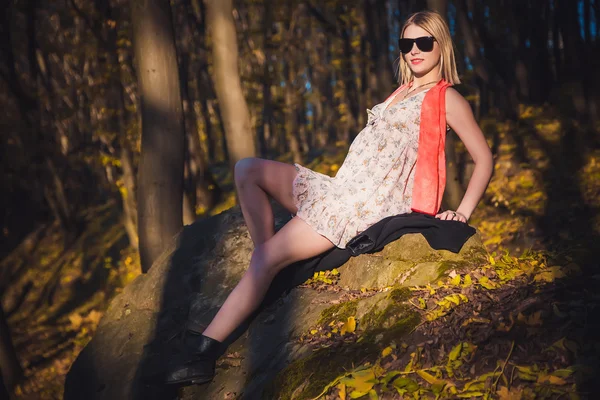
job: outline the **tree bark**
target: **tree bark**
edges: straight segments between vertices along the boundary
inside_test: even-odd
[[[427,0],[427,5],[429,9],[436,11],[445,19],[447,20],[448,0]]]
[[[126,143],[122,143],[120,157],[123,176],[123,188],[120,189],[123,207],[123,224],[129,239],[130,245],[135,249],[139,250],[138,224],[137,219],[135,193],[136,193],[135,182],[135,176],[131,151],[129,149]]]
[[[477,30],[468,16],[468,8],[465,0],[458,0],[455,2],[456,10],[457,27],[461,30],[464,40],[465,52],[472,64],[475,74],[487,85],[497,93],[499,102],[498,108],[501,113],[506,114],[506,117],[516,119],[518,112],[518,103],[514,93],[509,93],[509,89],[501,78],[491,66],[480,56],[479,51],[481,44],[475,39],[478,37]]]
[[[264,0],[263,42],[265,58],[263,69],[263,102],[262,125],[262,129],[258,136],[259,150],[259,154],[263,157],[268,153],[268,141],[273,133],[272,115],[271,78],[272,73],[269,70],[271,66],[271,34],[273,18],[273,5],[271,0]]]
[[[367,37],[369,42],[371,63],[369,77],[370,102],[376,104],[384,100],[393,90],[393,72],[389,57],[389,28],[387,22],[386,0],[366,0],[365,5],[365,15],[367,26]]]
[[[236,33],[232,12],[232,0],[204,0],[207,7],[208,26],[212,35],[212,43],[214,68],[217,96],[224,121],[225,133],[230,165],[232,169],[237,161],[246,157],[252,157],[256,155],[254,139],[250,129],[249,111],[243,95],[238,68],[238,53]]]
[[[140,255],[142,271],[147,272],[152,264],[182,227],[184,147],[184,130],[180,86],[170,7],[166,0],[132,0],[133,42],[139,86],[142,126],[142,142],[138,173],[138,224]]]

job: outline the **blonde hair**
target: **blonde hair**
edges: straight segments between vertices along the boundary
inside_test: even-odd
[[[435,11],[422,11],[410,15],[404,24],[401,30],[401,37],[404,37],[404,32],[409,25],[413,24],[425,30],[436,39],[441,49],[440,62],[440,66],[441,78],[452,84],[459,84],[460,82],[457,70],[454,51],[454,47],[448,26],[443,17]],[[402,54],[399,58],[398,77],[398,82],[402,85],[411,82],[414,78],[413,74]]]

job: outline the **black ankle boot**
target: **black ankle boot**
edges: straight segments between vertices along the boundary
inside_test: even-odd
[[[215,374],[215,366],[217,358],[222,354],[221,342],[201,334],[187,330],[184,339],[181,353],[167,364],[165,379],[165,384],[176,384],[184,386],[196,384],[201,384],[210,382],[213,378]]]

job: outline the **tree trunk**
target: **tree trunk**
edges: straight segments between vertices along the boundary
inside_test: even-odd
[[[492,67],[488,64],[486,64],[484,59],[480,56],[479,51],[481,44],[476,41],[476,37],[480,36],[468,16],[468,8],[465,0],[458,0],[455,2],[457,26],[461,31],[464,40],[465,52],[473,66],[475,74],[487,85],[497,93],[499,102],[498,107],[499,111],[504,114],[509,118],[515,119],[518,114],[518,102],[514,95],[510,93],[504,82]]]
[[[354,133],[350,135],[350,129],[354,132],[357,125],[357,122],[359,110],[359,94],[356,82],[353,62],[352,57],[354,51],[352,45],[352,28],[349,22],[341,27],[341,34],[343,42],[343,46],[344,52],[342,58],[342,62],[343,68],[341,72],[345,88],[345,99],[348,106],[348,118],[344,126],[344,136],[343,140],[349,143],[354,139]]]
[[[265,59],[263,69],[263,102],[262,129],[258,136],[259,150],[259,154],[263,157],[268,153],[268,141],[273,133],[272,119],[271,76],[272,74],[269,69],[271,66],[270,58],[271,52],[271,35],[273,15],[272,9],[273,5],[271,0],[264,0],[263,38]]]
[[[140,255],[142,271],[147,272],[152,264],[182,227],[184,147],[184,130],[179,78],[170,7],[168,2],[161,0],[132,0],[133,39],[139,85],[142,125],[142,142],[138,176],[138,224]]]
[[[384,100],[394,88],[393,83],[393,72],[389,57],[389,30],[387,20],[386,0],[366,0],[365,5],[365,15],[367,27],[367,36],[370,48],[370,57],[371,63],[369,77],[369,82],[370,100],[374,105]]]
[[[553,85],[554,81],[551,70],[551,66],[548,47],[549,23],[549,6],[548,1],[539,0],[538,5],[539,12],[533,13],[531,22],[532,26],[531,31],[532,38],[531,43],[530,71],[534,71],[537,78],[530,83],[532,101],[542,104],[543,102],[548,100],[550,89]]]
[[[563,64],[564,68],[562,72],[569,82],[573,87],[570,91],[573,105],[578,119],[585,119],[588,115],[589,91],[590,81],[589,60],[586,60],[586,50],[581,39],[578,12],[578,2],[558,0],[558,6],[557,10],[560,16],[559,26],[563,41]]]
[[[0,369],[1,375],[0,377],[3,381],[7,391],[12,392],[13,388],[23,376],[23,371],[21,367],[12,341],[10,332],[3,309],[0,306]]]
[[[122,202],[123,204],[123,223],[131,246],[139,250],[139,242],[135,195],[136,191],[135,184],[135,177],[132,156],[130,151],[126,143],[122,143],[120,157],[123,176],[123,188],[120,188]]]
[[[186,162],[188,178],[185,185],[189,205],[192,211],[186,218],[186,204],[184,200],[184,224],[189,224],[195,220],[195,210],[198,205],[206,209],[212,208],[220,195],[220,190],[217,184],[209,170],[206,162],[199,135],[200,127],[198,116],[194,109],[193,101],[191,100],[187,86],[187,78],[189,63],[184,55],[180,72],[182,76],[182,96],[187,106],[184,110],[186,125],[186,147],[187,151]],[[194,220],[189,220],[191,216]]]
[[[243,94],[238,69],[238,55],[236,31],[232,14],[232,0],[205,0],[207,7],[207,20],[212,36],[213,58],[217,96],[224,123],[230,165],[232,169],[237,161],[246,157],[252,157],[256,155],[253,135],[251,134],[248,108]]]
[[[427,5],[429,9],[436,11],[446,20],[447,20],[448,0],[427,0]]]

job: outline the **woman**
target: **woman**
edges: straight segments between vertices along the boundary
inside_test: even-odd
[[[490,150],[466,100],[449,85],[459,83],[450,33],[444,20],[437,13],[426,11],[411,15],[403,27],[399,44],[401,53],[399,70],[402,84],[386,101],[369,110],[369,121],[353,142],[345,160],[334,178],[310,170],[297,164],[293,166],[279,162],[259,159],[243,159],[235,165],[235,180],[244,218],[255,246],[248,269],[205,331],[195,341],[195,354],[187,363],[170,365],[166,381],[173,384],[197,384],[209,382],[214,375],[215,361],[221,351],[220,345],[260,304],[274,276],[287,265],[321,254],[335,246],[343,248],[351,238],[385,217],[415,211],[426,212],[440,219],[467,222],[485,190],[492,173],[492,158]],[[443,147],[446,123],[457,133],[475,162],[475,168],[464,197],[457,210],[438,213],[445,180],[445,161]],[[272,196],[295,216],[275,234],[272,211],[267,196]],[[434,132],[440,122],[441,132]]]

